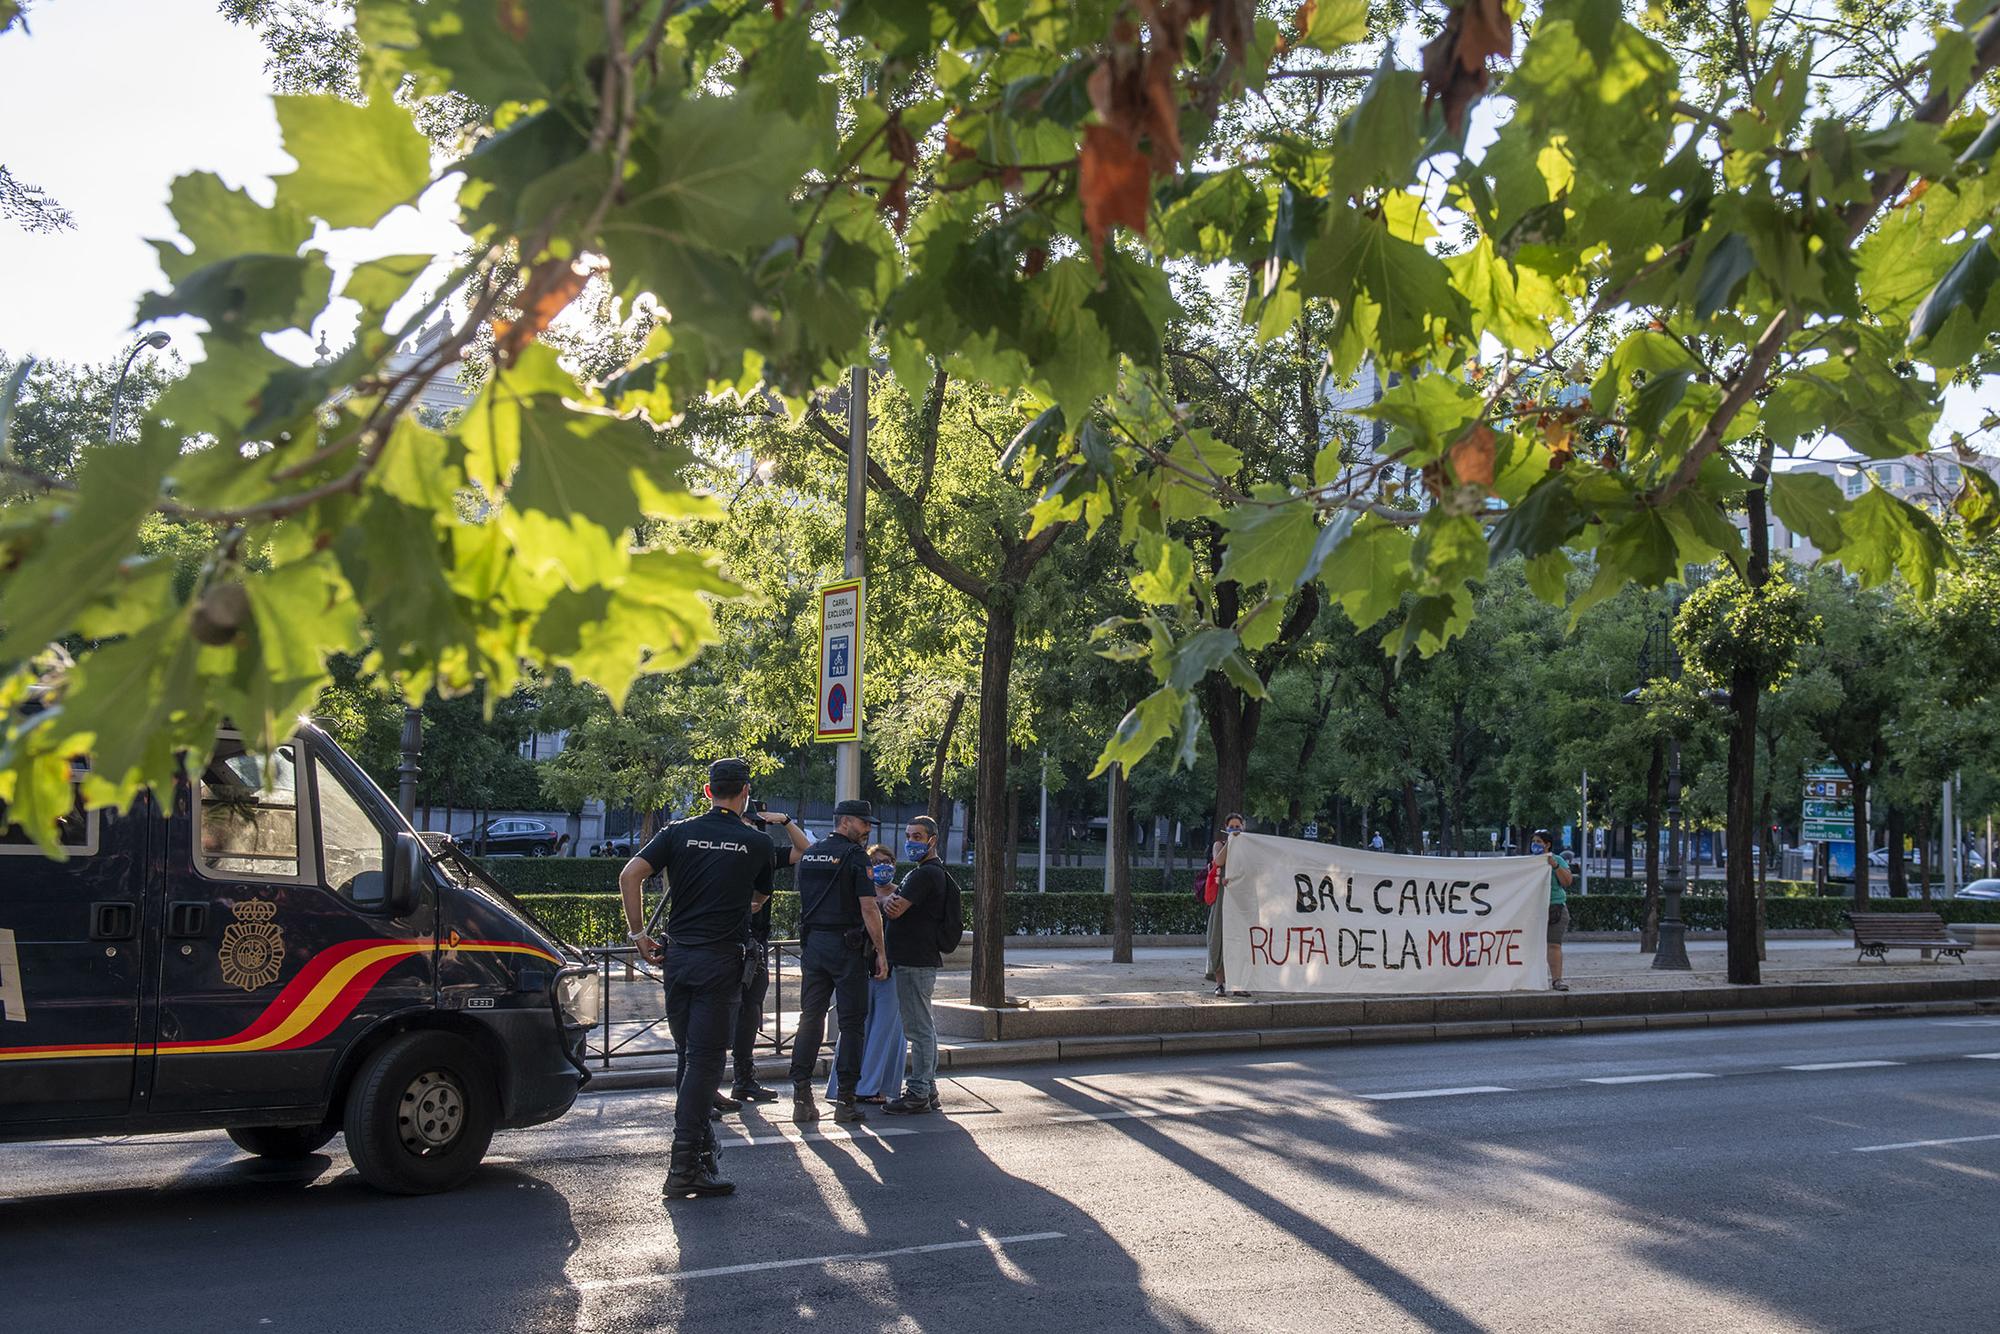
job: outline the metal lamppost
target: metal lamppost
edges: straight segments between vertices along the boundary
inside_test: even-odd
[[[1669,832],[1668,857],[1662,887],[1663,901],[1658,946],[1652,966],[1655,970],[1692,971],[1685,943],[1685,927],[1680,914],[1685,877],[1681,854],[1681,751],[1678,735],[1669,737],[1669,763],[1666,797]],[[1640,686],[1623,696],[1627,703],[1639,704],[1646,684],[1661,678],[1676,682],[1681,675],[1682,661],[1670,638],[1671,611],[1663,612],[1649,625],[1639,658]]]
[[[141,351],[149,348],[156,351],[163,349],[171,342],[170,335],[159,330],[141,337],[130,350],[115,384],[111,400],[109,429],[107,433],[109,442],[116,443],[121,412],[122,395],[126,380],[133,363]]]
[[[398,806],[403,815],[414,824],[417,779],[420,773],[419,759],[422,733],[422,715],[420,709],[406,706],[401,733],[398,794]]]

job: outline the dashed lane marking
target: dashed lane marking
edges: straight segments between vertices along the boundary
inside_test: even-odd
[[[1673,1072],[1666,1073],[1614,1076],[1587,1078],[1583,1082],[1606,1085],[1614,1085],[1704,1079],[1716,1078],[1715,1074],[1702,1072]]]
[[[1855,1069],[1900,1066],[1904,1062],[1889,1060],[1857,1060],[1851,1061],[1790,1065],[1782,1067],[1787,1070],[1811,1072],[1824,1071],[1838,1071]]]
[[[2000,1140],[2000,1134],[1985,1134],[1981,1135],[1883,1144],[1857,1147],[1853,1151],[1863,1153],[1869,1153],[1924,1148]]]
[[[1008,1247],[1061,1239],[1066,1235],[1059,1232],[1041,1232],[1018,1235],[919,1245],[865,1253],[847,1253],[715,1267],[702,1269],[584,1281],[576,1285],[580,1290],[591,1291],[673,1283],[713,1277],[722,1277],[785,1269],[859,1263],[952,1251],[981,1249],[996,1253]]]
[[[1362,1094],[1357,1096],[1376,1101],[1431,1098],[1490,1093],[1504,1093],[1517,1091],[1509,1087],[1501,1086],[1466,1086],[1459,1087]]]

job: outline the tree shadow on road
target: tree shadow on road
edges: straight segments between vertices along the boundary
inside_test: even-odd
[[[1210,1327],[1147,1297],[1137,1262],[1077,1204],[1001,1168],[948,1116],[874,1117],[851,1139],[811,1135],[801,1144],[724,1153],[724,1174],[737,1180],[740,1193],[726,1200],[676,1202],[666,1210],[680,1273],[825,1256],[861,1257],[928,1246],[944,1249],[677,1280],[655,1290],[682,1329],[890,1328],[934,1331],[1111,1330],[1148,1334],[1204,1334]],[[911,1131],[878,1138],[871,1130]]]
[[[564,1270],[579,1241],[566,1197],[534,1173],[489,1164],[461,1190],[430,1197],[392,1198],[365,1187],[352,1173],[316,1185],[333,1160],[319,1154],[295,1164],[249,1159],[213,1166],[205,1162],[168,1188],[92,1189],[0,1201],[0,1307],[7,1330],[143,1329],[148,1331],[295,1330],[570,1330],[580,1301]]]

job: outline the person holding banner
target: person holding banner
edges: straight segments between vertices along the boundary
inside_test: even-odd
[[[1552,991],[1566,992],[1570,989],[1562,977],[1562,943],[1569,924],[1569,916],[1566,904],[1566,889],[1573,881],[1573,874],[1565,858],[1553,851],[1553,841],[1549,830],[1537,829],[1531,836],[1531,852],[1535,855],[1545,857],[1550,867],[1548,930],[1547,951]]]
[[[1225,820],[1224,837],[1213,844],[1211,858],[1218,880],[1215,902],[1211,905],[1207,931],[1207,960],[1216,984],[1215,996],[1228,995],[1224,974],[1223,951],[1222,899],[1226,889],[1226,865],[1229,840],[1243,832],[1245,827],[1244,817],[1239,813],[1230,813]],[[1238,996],[1248,996],[1248,991],[1237,991]]]

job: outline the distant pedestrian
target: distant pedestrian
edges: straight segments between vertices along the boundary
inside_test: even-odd
[[[882,1106],[900,1091],[905,1063],[905,1040],[894,977],[895,959],[890,951],[890,977],[871,977],[868,983],[868,1009],[860,1071],[854,1087],[856,1102]],[[878,908],[882,908],[895,890],[895,853],[885,845],[875,844],[868,848],[871,881]],[[838,1102],[841,1086],[839,1078],[839,1049],[836,1045],[835,1069],[828,1083],[828,1099]],[[885,942],[889,937],[889,923],[884,923]]]
[[[755,901],[771,894],[775,851],[770,837],[746,821],[750,771],[747,761],[730,757],[711,764],[705,790],[713,806],[704,816],[673,823],[655,835],[620,871],[619,886],[630,938],[648,961],[664,965],[667,1020],[683,1059],[678,1079],[670,1169],[661,1193],[669,1199],[729,1194],[735,1187],[717,1176],[717,1143],[709,1120],[721,1079],[746,979],[750,919]],[[664,872],[667,914],[665,947],[651,937],[644,924],[643,881]]]
[[[933,1000],[936,978],[942,963],[942,941],[948,908],[958,900],[954,884],[937,852],[938,830],[930,816],[917,816],[906,827],[905,857],[916,864],[883,907],[888,918],[887,941],[904,1031],[908,1038],[910,1071],[904,1092],[884,1109],[891,1114],[910,1115],[942,1110],[935,1079],[938,1059]]]
[[[1382,836],[1379,830],[1373,833],[1369,846],[1372,850],[1379,851],[1384,850],[1385,844]]]
[[[1566,901],[1566,890],[1574,878],[1568,860],[1554,850],[1552,837],[1548,830],[1538,829],[1533,832],[1530,843],[1531,852],[1546,859],[1551,869],[1549,895],[1547,950],[1552,990],[1565,992],[1570,989],[1563,979],[1562,944],[1570,921]]]
[[[854,1096],[865,1040],[869,975],[888,977],[881,916],[873,891],[864,843],[874,822],[869,802],[850,799],[836,804],[834,833],[812,845],[801,858],[796,874],[800,904],[800,1003],[791,1066],[795,1124],[811,1124],[821,1116],[811,1081],[825,1038],[826,1014],[830,1003],[836,1010],[840,1043],[836,1059],[840,1097],[835,1101],[835,1122],[864,1121]],[[869,969],[867,949],[872,943],[875,967]]]
[[[1207,933],[1207,953],[1210,974],[1215,978],[1217,996],[1228,994],[1223,962],[1223,930],[1222,921],[1223,899],[1227,889],[1226,865],[1229,841],[1244,831],[1245,821],[1241,813],[1231,813],[1225,819],[1223,836],[1212,845],[1211,862],[1217,871],[1218,886],[1215,900],[1210,909]],[[1236,991],[1237,996],[1248,996],[1248,991]]]

